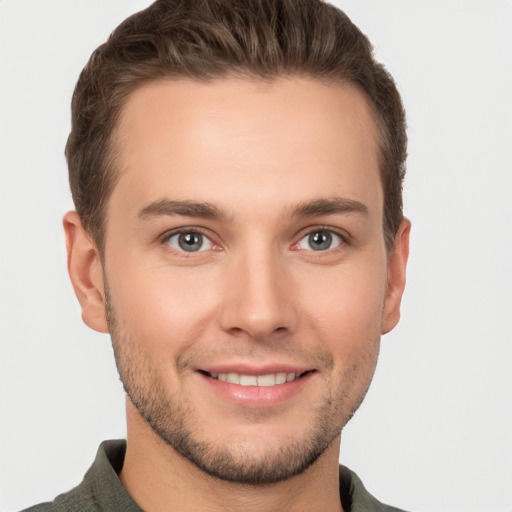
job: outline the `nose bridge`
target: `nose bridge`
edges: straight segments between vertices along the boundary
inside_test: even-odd
[[[247,244],[234,254],[227,271],[225,298],[223,305],[221,322],[224,329],[238,332],[243,331],[253,338],[263,339],[274,333],[294,330],[296,321],[293,302],[293,288],[283,255],[267,240],[259,239]]]

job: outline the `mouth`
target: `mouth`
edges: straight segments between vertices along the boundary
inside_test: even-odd
[[[208,377],[219,381],[246,387],[272,387],[281,385],[295,381],[308,374],[312,371],[298,372],[284,372],[270,373],[262,375],[250,375],[234,372],[223,373],[211,372],[200,370],[200,373]]]
[[[215,395],[210,395],[214,401],[219,397],[222,403],[231,403],[238,408],[258,410],[272,409],[279,406],[296,403],[295,398],[305,392],[318,370],[292,365],[271,364],[258,367],[242,363],[221,365],[217,367],[203,368],[196,368],[197,374],[201,375],[204,382],[209,385],[205,388],[212,390]]]

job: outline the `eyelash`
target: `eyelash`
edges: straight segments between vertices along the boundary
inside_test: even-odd
[[[211,235],[207,234],[202,230],[196,227],[184,227],[168,232],[162,236],[160,242],[165,248],[177,253],[188,258],[196,253],[204,252],[206,249],[201,249],[197,251],[191,251],[181,250],[177,248],[172,247],[169,242],[174,237],[178,237],[185,234],[196,235],[200,235],[205,240],[209,241],[212,247],[206,250],[210,250],[218,246],[212,239]]]
[[[345,233],[327,226],[316,226],[312,227],[308,227],[307,229],[303,230],[298,241],[292,245],[297,251],[306,250],[310,253],[315,256],[319,256],[326,253],[331,254],[340,250],[350,245],[350,241],[348,235]],[[314,249],[302,249],[297,246],[305,239],[310,236],[322,232],[327,233],[339,238],[340,242],[334,247],[331,247],[327,249],[315,251]]]
[[[318,226],[316,227],[309,227],[301,232],[300,239],[292,245],[292,250],[299,251],[306,250],[316,256],[327,253],[331,254],[351,244],[349,238],[346,234],[330,227],[324,226]],[[183,227],[164,234],[161,238],[161,244],[170,250],[177,252],[184,256],[189,257],[194,254],[220,247],[212,240],[212,236],[206,233],[202,229],[195,227]],[[205,249],[201,249],[197,251],[189,251],[177,249],[170,246],[169,242],[172,238],[183,234],[197,234],[209,241],[212,247]],[[340,241],[335,247],[316,251],[313,249],[301,249],[298,245],[307,237],[320,232],[324,232],[338,237]]]

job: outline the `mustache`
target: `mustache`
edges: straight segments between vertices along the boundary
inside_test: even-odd
[[[332,369],[334,365],[334,360],[331,354],[322,347],[311,348],[292,342],[280,344],[250,341],[239,341],[225,343],[221,345],[203,344],[196,345],[176,358],[176,367],[180,372],[192,368],[196,368],[211,364],[216,364],[233,361],[256,365],[264,363],[277,362],[317,369]]]

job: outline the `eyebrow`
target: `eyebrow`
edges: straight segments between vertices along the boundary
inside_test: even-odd
[[[227,218],[225,212],[216,206],[210,203],[204,202],[167,200],[164,199],[159,201],[153,202],[145,206],[138,214],[138,218],[142,220],[158,216],[172,216],[176,215],[217,220]]]
[[[346,214],[355,213],[367,216],[369,213],[368,207],[364,204],[355,200],[345,198],[333,197],[335,198],[319,199],[300,203],[293,208],[291,213],[293,217],[309,217],[333,214]]]
[[[223,220],[227,218],[226,213],[220,208],[213,204],[206,202],[183,201],[162,199],[151,203],[141,209],[138,214],[138,218],[142,220],[154,217],[163,216],[184,216],[209,219],[214,220]],[[356,213],[366,216],[369,212],[367,206],[360,202],[355,200],[335,197],[336,198],[316,199],[300,203],[291,208],[290,217],[301,218],[333,214],[345,214]]]

